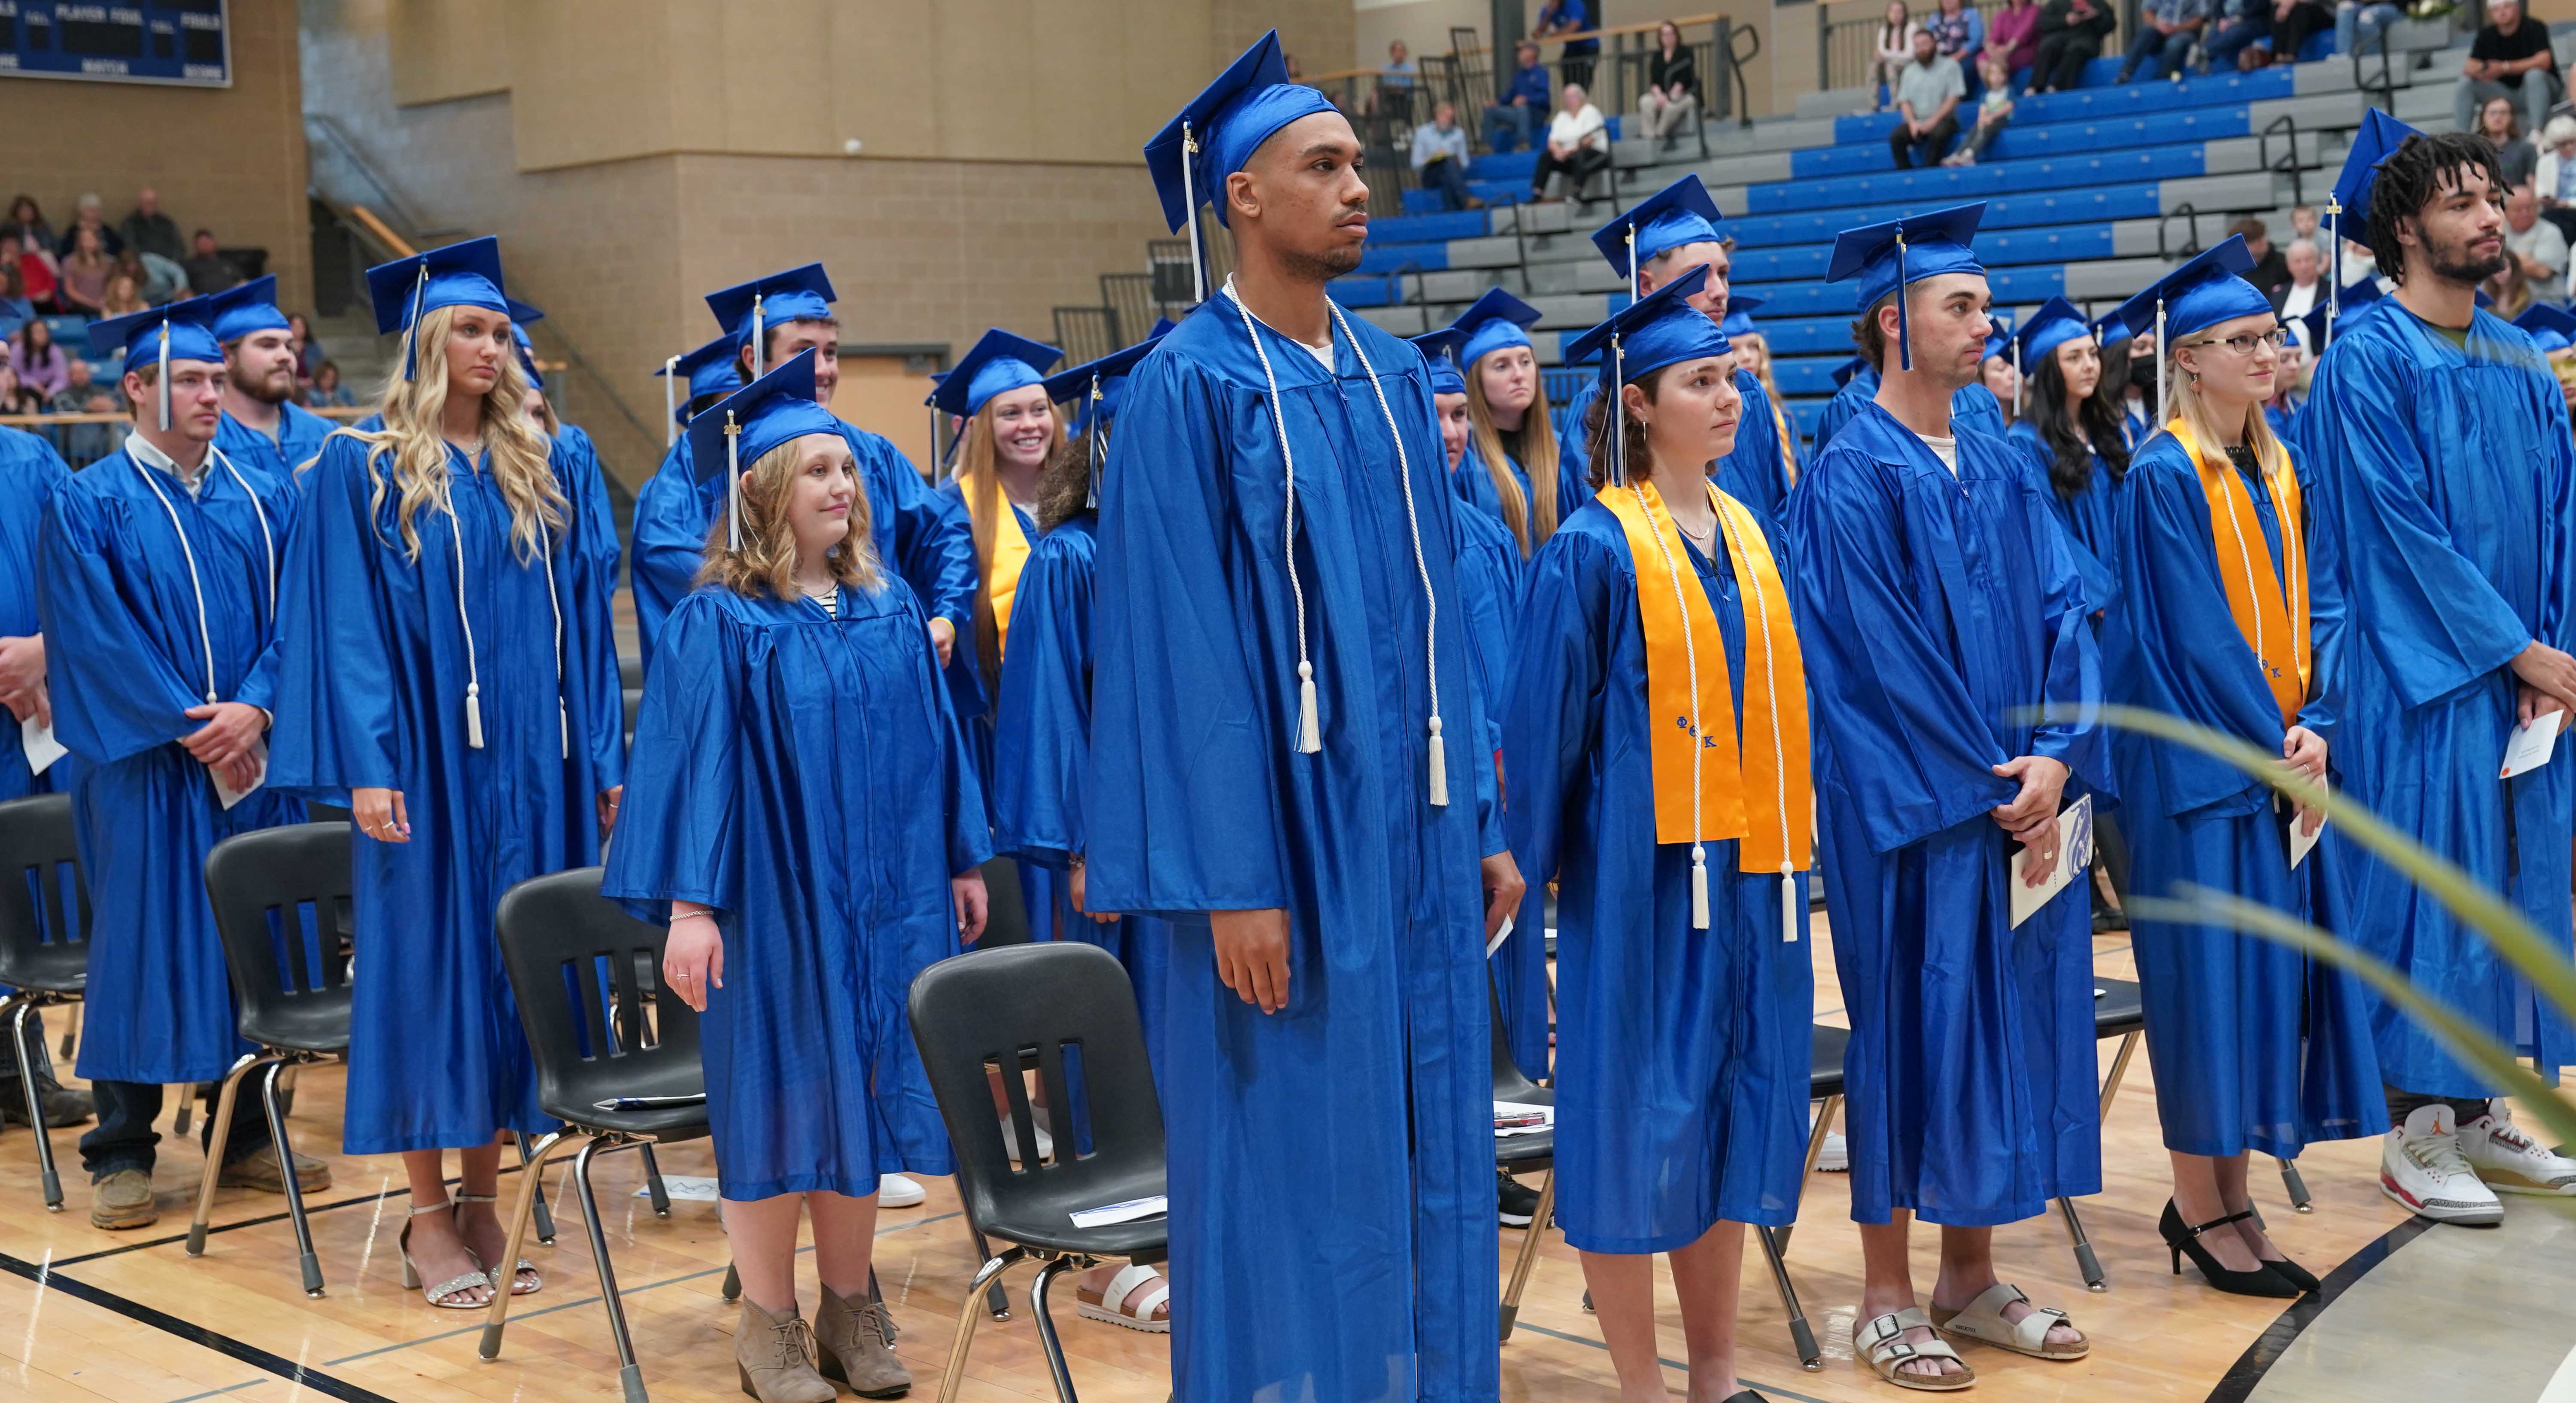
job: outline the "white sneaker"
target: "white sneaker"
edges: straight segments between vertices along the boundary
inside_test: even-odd
[[[881,1175],[878,1203],[881,1208],[901,1208],[919,1206],[926,1198],[926,1190],[919,1182],[905,1175],[888,1173]]]
[[[2539,1146],[2512,1123],[2510,1110],[2499,1102],[2491,1104],[2489,1114],[2461,1126],[2459,1134],[2462,1153],[2482,1181],[2495,1191],[2537,1195],[2576,1196],[2576,1162]]]
[[[2384,1194],[2416,1214],[2436,1222],[2470,1225],[2493,1225],[2502,1221],[2501,1205],[2462,1151],[2450,1106],[2438,1103],[2413,1110],[2404,1124],[2384,1137],[2380,1183]]]
[[[1039,1119],[1032,1127],[1038,1155],[1042,1161],[1051,1161],[1054,1157],[1053,1143],[1048,1124]],[[1016,1131],[1008,1118],[999,1122],[1009,1161],[1016,1164],[1021,1162],[1021,1145]]]
[[[1849,1171],[1849,1157],[1847,1141],[1841,1132],[1828,1131],[1821,1148],[1816,1167],[1819,1172],[1834,1173],[1844,1173]]]

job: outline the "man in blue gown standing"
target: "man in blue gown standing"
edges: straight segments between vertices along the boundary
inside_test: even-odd
[[[1837,967],[1853,1032],[1845,1067],[1853,1218],[1861,1225],[1865,1288],[1854,1346],[1879,1374],[1961,1383],[1966,1367],[1932,1327],[2046,1359],[2080,1358],[2088,1344],[2060,1312],[2038,1309],[1994,1272],[1991,1228],[2040,1214],[2051,1199],[2100,1191],[2089,914],[2079,892],[2062,891],[2017,927],[2010,920],[2010,886],[2070,860],[2058,822],[2065,789],[2108,791],[2109,755],[2090,719],[2100,675],[2082,587],[2055,517],[2015,446],[1957,423],[1954,394],[1977,379],[1989,331],[1987,280],[1967,244],[1985,207],[1969,205],[1843,233],[1828,277],[1859,280],[1861,353],[1878,364],[1880,385],[1809,469],[1789,513],[1815,719],[1817,776]],[[1905,1245],[1914,1214],[1942,1225],[1942,1264],[1928,1315],[1917,1306]]]
[[[1182,1402],[1491,1400],[1499,1394],[1485,938],[1523,894],[1494,805],[1481,701],[1456,613],[1455,530],[1425,365],[1416,349],[1333,308],[1325,284],[1357,266],[1368,217],[1357,136],[1315,89],[1289,84],[1275,33],[1258,42],[1145,148],[1175,231],[1209,198],[1235,233],[1237,268],[1131,375],[1101,494],[1087,900],[1100,909],[1161,916],[1175,923],[1167,1018],[1175,1385]]]
[[[291,402],[298,385],[299,361],[288,318],[275,304],[276,277],[270,274],[207,297],[207,319],[224,355],[223,415],[218,428],[215,446],[238,463],[257,466],[282,479],[315,456],[335,424]]]
[[[2569,591],[2576,586],[2576,472],[2563,393],[2529,334],[2475,307],[2476,285],[2505,266],[2502,175],[2492,146],[2474,135],[2426,136],[2372,110],[2337,185],[2345,237],[2366,241],[2397,289],[2361,315],[2339,316],[2296,429],[2320,488],[2319,515],[2339,535],[2349,618],[2363,645],[2346,648],[2343,778],[2356,800],[2511,901],[2564,953],[2571,945],[2569,845],[2576,767],[2564,754],[2537,769],[2499,780],[2500,761],[2518,723],[2576,706]],[[2401,1010],[2382,1005],[2372,1017],[2392,1128],[2383,1146],[2382,1192],[2433,1221],[2497,1223],[2502,1213],[2494,1192],[2576,1195],[2576,1161],[2549,1152],[2518,1130],[2486,1079],[2461,1066]],[[2497,1040],[2526,1049],[2545,1078],[2576,1057],[2576,1034],[2437,900],[2386,865],[2355,849],[2352,939]]]

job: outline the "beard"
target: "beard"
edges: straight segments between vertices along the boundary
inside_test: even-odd
[[[2464,239],[2456,243],[2430,245],[2427,250],[2427,260],[2430,270],[2437,278],[2464,286],[2477,284],[2505,270],[2511,257],[2510,251],[2501,247],[2491,258],[2477,258],[2468,253],[2469,241]]]
[[[246,396],[270,404],[280,404],[291,398],[294,392],[296,378],[292,369],[287,367],[263,377],[254,377],[235,370],[227,372],[231,386]]]
[[[1309,252],[1301,250],[1281,250],[1279,257],[1286,270],[1299,279],[1323,282],[1354,272],[1362,261],[1362,249],[1358,244],[1322,252]]]

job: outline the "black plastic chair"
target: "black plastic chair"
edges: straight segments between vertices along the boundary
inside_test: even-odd
[[[1166,1259],[1169,1223],[1165,1217],[1085,1228],[1072,1223],[1072,1212],[1166,1194],[1164,1130],[1131,983],[1118,960],[1097,946],[1075,941],[1051,941],[959,955],[925,969],[912,984],[907,1004],[914,1038],[956,1156],[956,1182],[969,1224],[1010,1247],[985,1261],[964,1293],[940,1400],[956,1398],[978,1321],[979,1298],[1013,1266],[1031,1259],[1042,1263],[1030,1288],[1031,1313],[1061,1401],[1076,1403],[1076,1395],[1046,1301],[1055,1277],[1112,1258],[1150,1265]],[[1038,1070],[1052,1111],[1055,1157],[1041,1160],[1023,1070]],[[1021,1161],[1013,1164],[994,1113],[990,1087],[998,1071]],[[1084,1096],[1077,1102],[1067,1076],[1066,1047],[1078,1056]]]
[[[664,985],[661,973],[665,929],[636,920],[600,895],[602,868],[590,867],[530,879],[511,888],[498,905],[497,936],[536,1072],[539,1108],[568,1127],[537,1140],[509,1221],[504,1264],[518,1261],[545,1163],[562,1147],[579,1142],[574,1172],[602,1297],[619,1359],[621,1386],[629,1403],[646,1400],[589,1171],[598,1152],[705,1138],[709,1133],[697,1014]],[[481,1358],[497,1359],[512,1296],[506,1288],[494,1292],[480,1346]],[[680,1102],[639,1110],[602,1110],[602,1103],[644,1098]]]
[[[1527,1134],[1494,1136],[1497,1169],[1510,1174],[1544,1172],[1541,1189],[1500,1306],[1500,1338],[1507,1344],[1516,1324],[1518,1305],[1537,1258],[1539,1244],[1551,1222],[1555,1200],[1553,1166],[1554,1132],[1552,1127]],[[1512,1054],[1506,1023],[1489,969],[1488,985],[1491,1026],[1492,1098],[1495,1102],[1554,1106],[1554,1091],[1529,1080],[1520,1070]]]
[[[43,1006],[77,1004],[85,988],[91,909],[79,865],[69,795],[50,794],[0,803],[0,983],[17,991],[1,1004],[38,1153],[45,1206],[50,1213],[62,1211],[63,1197],[41,1101],[39,1081],[27,1050],[27,1022]]]
[[[306,823],[242,834],[218,844],[204,860],[204,877],[233,986],[238,1032],[260,1050],[240,1056],[221,1083],[186,1252],[193,1257],[204,1255],[216,1186],[241,1085],[247,1074],[261,1070],[258,1091],[281,1166],[306,1294],[317,1299],[326,1293],[300,1189],[292,1172],[292,1151],[280,1097],[280,1076],[289,1067],[346,1055],[350,1041],[351,991],[340,947],[354,894],[349,823]]]

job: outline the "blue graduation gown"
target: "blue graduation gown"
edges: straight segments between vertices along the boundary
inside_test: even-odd
[[[1820,413],[1810,448],[1810,459],[1820,457],[1826,446],[1866,405],[1873,402],[1881,381],[1874,367],[1863,367],[1838,389]],[[1984,433],[1997,438],[2007,433],[1999,400],[1981,383],[1971,383],[1953,394],[1953,435],[1963,431]]]
[[[1162,1017],[1172,935],[1167,921],[1127,913],[1104,925],[1071,908],[1068,869],[1088,852],[1083,787],[1091,734],[1094,645],[1093,603],[1098,542],[1094,515],[1069,518],[1035,543],[1018,583],[1012,615],[1012,641],[1001,673],[997,732],[1009,740],[996,748],[992,803],[995,848],[1016,858],[1022,872],[1045,871],[1051,896],[1062,899],[1060,934],[1102,946],[1120,959],[1134,988],[1150,1057],[1160,1085],[1166,1064]]]
[[[597,861],[596,796],[623,780],[622,693],[611,628],[614,529],[589,466],[556,443],[548,459],[570,507],[549,557],[528,561],[511,539],[508,507],[487,473],[450,448],[450,490],[458,517],[427,507],[415,516],[419,555],[413,560],[398,531],[394,493],[374,508],[363,440],[333,438],[307,476],[285,584],[271,784],[340,805],[356,787],[389,787],[404,795],[412,835],[406,844],[359,838],[354,855],[355,934],[359,951],[343,1143],[352,1155],[488,1144],[495,1129],[543,1129],[523,1035],[494,937],[496,902],[516,882]],[[468,746],[464,691],[470,671],[459,594],[468,613],[485,748]],[[562,646],[558,654],[549,576],[561,608]]]
[[[51,493],[71,475],[60,456],[43,437],[0,425],[0,637],[30,637],[42,631],[36,604],[37,549],[43,512]],[[0,801],[66,789],[76,777],[77,757],[62,756],[43,774],[29,773],[18,718],[0,710]]]
[[[1853,1032],[1846,1058],[1854,1220],[1873,1224],[1906,1207],[1941,1225],[1988,1226],[2035,1216],[2051,1198],[2100,1190],[2089,911],[2079,882],[2018,928],[2009,927],[2008,838],[1988,814],[2018,791],[1990,768],[2022,754],[2056,758],[2071,767],[2067,802],[2090,789],[2106,799],[2109,755],[2088,718],[2036,726],[2024,712],[2050,702],[2088,707],[2099,699],[2098,657],[2080,583],[2055,520],[2020,458],[1999,436],[1958,434],[1958,477],[1880,406],[1860,409],[1814,465],[1791,506],[1792,553],[1807,630],[1801,633],[1814,705],[1817,786],[1838,971]]]
[[[880,561],[910,584],[929,617],[950,619],[961,642],[972,635],[972,595],[978,578],[969,523],[932,490],[903,453],[885,438],[844,424],[841,432],[852,448],[868,498],[873,538]],[[709,533],[720,521],[727,495],[722,473],[697,483],[687,437],[679,438],[637,496],[633,515],[632,578],[641,654],[647,672],[665,619],[695,587]]]
[[[2137,921],[2134,936],[2158,1110],[2170,1151],[2224,1157],[2252,1149],[2293,1159],[2308,1142],[2382,1133],[2388,1126],[2362,986],[2351,976],[2275,943],[2225,927]],[[2161,433],[2142,447],[2122,485],[2109,544],[2127,592],[2103,628],[2105,695],[2112,701],[2180,717],[2280,754],[2285,730],[2256,658],[2230,613],[2207,500],[2190,457],[2174,437]],[[2268,786],[2223,761],[2129,731],[2112,733],[2134,893],[2164,898],[2188,882],[2256,901],[2335,932],[2350,929],[2342,841],[2331,823],[2298,869],[2289,867],[2284,818]],[[2333,697],[2346,626],[2332,533],[2291,522],[2309,556],[2312,683],[2298,722],[2335,745]],[[2278,580],[2283,577],[2282,523],[2259,476],[2241,473]]]
[[[2563,952],[2576,942],[2568,904],[2571,806],[2576,777],[2564,739],[2553,763],[2503,782],[2495,774],[2515,721],[2516,684],[2507,664],[2534,639],[2568,649],[2576,519],[2568,417],[2557,383],[2525,333],[2482,311],[2475,315],[2467,354],[2394,303],[2338,326],[2296,427],[2320,492],[2312,512],[2340,536],[2343,585],[2356,642],[2344,654],[2344,732],[2355,741],[2337,754],[2354,798],[2511,901]],[[2351,938],[2491,1035],[2534,1052],[2544,1077],[2576,1059],[2576,1033],[2534,997],[2487,945],[2401,875],[2355,849]],[[2382,1004],[2374,1013],[2382,1077],[2405,1091],[2468,1098],[2499,1090],[2454,1061],[2401,1011]]]
[[[1454,561],[1457,547],[1426,367],[1415,349],[1361,320],[1336,333],[1335,370],[1265,327],[1258,335],[1277,380],[1296,468],[1295,560],[1319,705],[1320,754],[1298,753],[1298,637],[1291,581],[1282,561],[1285,473],[1263,367],[1231,298],[1210,298],[1131,374],[1102,490],[1087,891],[1103,909],[1164,915],[1176,923],[1167,1026],[1173,1258],[1174,1377],[1181,1399],[1490,1400],[1499,1394],[1490,1125],[1490,1054],[1479,857],[1504,851],[1487,758],[1465,740],[1482,730]],[[1205,912],[1275,908],[1289,913],[1291,997],[1276,1015],[1242,1002],[1218,980]],[[1436,660],[1450,803],[1427,804],[1427,666]],[[1358,336],[1401,429],[1412,494],[1408,510],[1387,422],[1349,337]],[[1434,657],[1426,658],[1424,572],[1440,605]]]
[[[1482,748],[1499,762],[1503,749],[1503,717],[1512,695],[1517,636],[1525,624],[1524,591],[1527,568],[1514,537],[1498,518],[1460,498],[1453,509],[1459,541],[1455,567],[1474,678],[1481,693],[1487,726]],[[1515,1063],[1534,1081],[1549,1078],[1550,995],[1545,952],[1546,894],[1542,883],[1532,883],[1510,936],[1490,958],[1491,972]],[[1461,471],[1476,468],[1472,456],[1461,463]],[[1508,797],[1508,780],[1503,780],[1501,797]]]
[[[323,440],[339,425],[289,401],[279,406],[281,416],[276,437],[248,426],[227,413],[219,420],[215,445],[243,466],[258,465],[275,478],[284,479],[318,455]]]
[[[1760,380],[1748,370],[1738,369],[1734,382],[1744,402],[1735,446],[1710,475],[1720,489],[1774,523],[1782,520],[1791,485],[1783,470],[1777,423]],[[1569,416],[1560,437],[1560,470],[1568,481],[1583,485],[1582,500],[1590,500],[1587,422],[1592,404],[1600,397],[1598,376],[1586,379],[1569,404]]]
[[[1775,1226],[1794,1222],[1806,1147],[1813,975],[1808,945],[1782,941],[1777,873],[1742,874],[1738,840],[1708,843],[1710,928],[1691,926],[1690,845],[1656,842],[1645,654],[1634,565],[1620,520],[1596,501],[1571,520],[1531,562],[1526,628],[1506,734],[1506,769],[1514,785],[1505,823],[1531,884],[1559,877],[1558,1218],[1573,1246],[1598,1253],[1655,1253],[1689,1245],[1721,1219]],[[1721,630],[1741,734],[1745,647],[1743,607],[1732,563],[1684,543]]]
[[[1476,507],[1498,524],[1503,521],[1501,498],[1472,440],[1459,464],[1449,472],[1450,484],[1459,499]],[[1561,523],[1590,498],[1590,491],[1579,465],[1565,463],[1561,457],[1557,489],[1557,520]],[[1520,487],[1524,502],[1535,501],[1527,473],[1517,461],[1506,458],[1506,467]]]
[[[2118,600],[2119,576],[2108,562],[2114,557],[2111,522],[2120,486],[2098,452],[2093,455],[2092,481],[2071,499],[2057,493],[2050,475],[2055,456],[2031,421],[2022,419],[2008,429],[2007,439],[2027,456],[2036,481],[2067,534],[2070,554],[2084,585],[2089,607],[2096,612],[2107,610]]]
[[[989,856],[988,827],[917,600],[898,577],[871,593],[842,588],[832,616],[811,600],[751,599],[711,584],[683,599],[662,636],[666,662],[647,677],[623,819],[610,850],[602,891],[644,920],[665,922],[672,899],[714,907],[724,942],[724,985],[710,991],[702,1031],[714,1141],[723,1197],[744,1202],[811,1190],[870,1196],[886,1172],[953,1173],[953,1157],[909,1028],[905,997],[918,972],[960,950],[948,879]]]
[[[73,792],[75,832],[92,908],[90,971],[78,1072],[93,1080],[163,1083],[219,1080],[246,1045],[237,1036],[228,968],[203,886],[203,860],[215,844],[236,834],[304,819],[302,807],[266,784],[226,811],[208,770],[177,742],[206,724],[183,713],[215,697],[278,711],[274,598],[284,595],[283,562],[298,494],[291,483],[253,464],[237,463],[239,479],[210,451],[193,496],[178,479],[119,450],[58,486],[46,508],[37,580],[57,738],[88,763]],[[185,546],[171,523],[172,509],[186,529]]]

